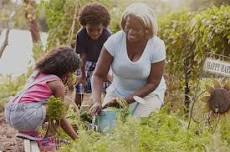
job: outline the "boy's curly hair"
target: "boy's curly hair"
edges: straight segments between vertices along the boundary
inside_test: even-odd
[[[67,74],[70,73],[75,72],[78,67],[79,67],[80,61],[78,56],[74,50],[70,48],[66,47],[62,47],[54,49],[53,50],[49,52],[46,56],[39,61],[38,62],[35,67],[36,70],[39,70],[39,72],[47,74],[52,74],[56,75],[60,78],[61,78]]]
[[[102,5],[97,3],[92,3],[94,4],[89,4],[83,7],[83,8],[79,15],[79,21],[82,26],[85,26],[87,24],[93,25],[97,25],[101,24],[105,27],[107,27],[109,25],[110,21],[110,15],[107,9]]]

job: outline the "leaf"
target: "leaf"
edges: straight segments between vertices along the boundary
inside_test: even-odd
[[[207,91],[211,94],[214,90],[214,87],[211,86],[207,84],[206,83],[205,87]]]
[[[224,88],[230,91],[230,81],[227,81],[224,86]]]
[[[211,96],[204,96],[200,98],[201,102],[208,102],[208,101],[210,97]]]
[[[214,88],[221,88],[221,85],[219,81],[215,79],[213,80]]]
[[[204,113],[206,113],[210,111],[210,109],[207,103],[203,108],[204,109],[202,109]]]
[[[127,102],[125,102],[127,101],[121,98],[117,98],[116,101],[122,108],[127,108],[128,106]]]

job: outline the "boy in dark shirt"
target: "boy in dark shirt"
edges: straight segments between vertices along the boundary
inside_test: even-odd
[[[83,93],[91,93],[91,85],[90,80],[93,72],[95,68],[96,64],[97,61],[104,43],[108,38],[111,34],[107,27],[109,24],[110,20],[110,16],[108,10],[103,6],[97,3],[93,3],[85,6],[80,13],[79,17],[79,21],[82,26],[81,30],[77,33],[76,48],[76,52],[80,54],[81,62],[81,69],[77,71],[77,75],[80,75],[78,83],[76,86],[76,91],[75,102],[80,108],[83,98]],[[105,89],[107,87],[109,83],[105,81],[104,85]]]

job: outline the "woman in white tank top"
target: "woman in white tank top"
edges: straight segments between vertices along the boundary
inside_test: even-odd
[[[99,113],[102,107],[112,106],[117,97],[125,99],[130,104],[130,109],[135,117],[147,117],[154,111],[158,111],[163,104],[164,95],[166,88],[165,82],[163,76],[164,65],[166,56],[164,42],[157,36],[157,25],[151,8],[142,3],[134,3],[127,7],[123,14],[121,24],[122,30],[112,35],[105,43],[100,55],[92,81],[92,97],[94,104],[91,108],[91,113],[94,114]],[[103,81],[105,79],[110,67],[112,68],[113,78],[111,86],[107,89],[107,93],[102,104],[100,103],[101,99],[101,93]],[[145,104],[137,104],[135,96],[141,97]]]

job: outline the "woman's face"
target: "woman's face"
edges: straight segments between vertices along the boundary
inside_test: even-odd
[[[92,25],[88,24],[85,26],[86,28],[87,33],[91,39],[96,40],[100,37],[103,31],[103,27],[104,28],[102,24],[96,25]]]
[[[139,18],[129,15],[131,16],[128,16],[124,25],[124,30],[127,36],[128,41],[131,42],[139,42],[145,40],[145,37],[146,39],[148,33],[146,31],[146,27],[145,29],[144,25]]]

